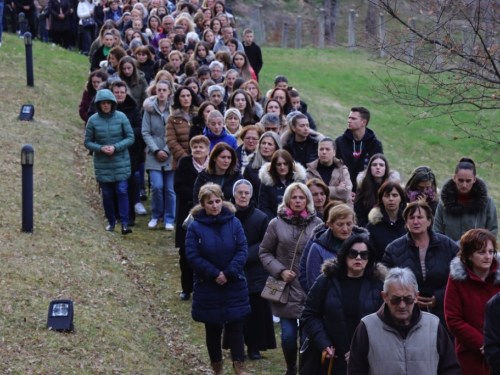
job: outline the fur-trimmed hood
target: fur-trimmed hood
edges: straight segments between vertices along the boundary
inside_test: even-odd
[[[270,163],[269,161],[262,165],[259,171],[259,178],[264,185],[269,186],[274,186],[275,184],[269,171]],[[294,182],[302,182],[306,180],[306,171],[304,167],[299,163],[295,163],[295,170],[292,178]]]
[[[464,263],[460,259],[458,255],[450,262],[450,275],[453,280],[460,282],[464,282],[469,276],[469,270]],[[494,278],[493,285],[500,285],[500,266],[499,268],[500,260],[500,254],[497,253],[494,260],[497,262],[492,264],[492,267],[496,267],[496,270],[494,272]]]
[[[399,172],[395,170],[391,170],[389,173],[389,175],[388,180],[396,182],[401,185],[401,177]],[[358,174],[356,178],[357,186],[360,187],[365,177],[366,170],[364,170]]]
[[[283,145],[286,145],[294,135],[293,131],[289,128],[281,135],[281,140]],[[318,132],[311,129],[310,129],[308,137],[310,137],[317,141],[317,142],[321,141],[324,137],[324,135]]]
[[[326,260],[321,267],[321,271],[324,277],[328,278],[331,277],[335,277],[338,273],[338,258],[337,257]],[[376,281],[384,282],[386,276],[389,270],[381,263],[376,263],[375,268],[373,276],[373,280]]]
[[[194,219],[202,210],[204,210],[203,206],[200,204],[198,204],[191,209],[190,213]],[[223,207],[226,207],[232,214],[236,213],[236,209],[232,203],[225,201],[222,202]]]
[[[261,104],[255,101],[253,109],[256,116],[260,119],[264,116],[264,112],[263,108]]]
[[[441,201],[446,212],[454,216],[459,216],[468,214],[473,215],[481,212],[486,209],[489,200],[487,187],[485,182],[478,177],[472,187],[470,200],[466,206],[465,206],[458,201],[458,191],[455,182],[451,178],[444,183],[441,193]]]
[[[184,111],[183,113],[181,109],[175,109],[171,104],[170,107],[170,115],[173,116],[180,117],[184,117]],[[192,118],[197,115],[198,109],[198,107],[192,107],[189,112],[191,117]]]

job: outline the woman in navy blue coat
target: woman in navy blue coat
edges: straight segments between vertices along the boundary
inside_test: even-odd
[[[186,254],[187,260],[194,272],[194,285],[192,311],[192,316],[195,321],[205,323],[207,347],[214,372],[222,375],[222,358],[221,339],[223,328],[225,332],[225,343],[230,347],[234,368],[243,373],[245,356],[244,351],[243,324],[244,317],[250,313],[248,290],[244,270],[248,251],[247,242],[243,228],[240,222],[235,216],[235,208],[231,203],[223,201],[223,194],[220,187],[212,182],[201,187],[198,198],[201,203],[190,210],[194,220],[189,226],[186,237]]]
[[[308,295],[301,318],[307,338],[301,350],[301,365],[300,374],[315,374],[320,375],[327,374],[328,365],[322,366],[320,362],[322,352],[326,351],[329,358],[332,354],[334,348],[336,358],[333,364],[333,375],[345,375],[347,371],[347,362],[351,339],[357,326],[362,318],[377,311],[383,303],[381,295],[385,273],[385,268],[379,265],[375,265],[373,248],[367,236],[355,235],[347,239],[342,245],[337,258],[326,260],[322,267],[322,274],[313,285]]]

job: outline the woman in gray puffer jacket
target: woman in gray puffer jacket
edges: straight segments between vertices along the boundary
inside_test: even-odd
[[[142,133],[144,141],[147,145],[146,160],[146,169],[149,173],[150,182],[152,187],[152,218],[148,225],[148,229],[155,229],[159,224],[159,222],[164,221],[166,230],[173,231],[176,208],[176,196],[173,188],[175,171],[172,170],[172,155],[166,143],[165,132],[166,122],[169,115],[169,101],[171,93],[171,88],[170,83],[166,80],[160,80],[156,85],[157,96],[153,96],[145,100],[144,105],[144,114],[142,126]]]
[[[272,302],[273,315],[280,317],[282,346],[287,368],[287,375],[296,374],[298,326],[297,321],[301,315],[306,295],[299,283],[297,276],[299,272],[299,265],[303,250],[314,228],[323,222],[316,215],[311,193],[303,183],[292,183],[286,188],[283,198],[283,202],[278,208],[278,216],[271,221],[259,249],[259,257],[264,267],[275,279],[287,282],[290,289],[288,302],[284,304]]]

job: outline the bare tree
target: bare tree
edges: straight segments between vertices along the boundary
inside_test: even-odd
[[[325,38],[327,43],[331,45],[336,44],[336,28],[338,20],[340,3],[340,0],[323,0],[323,6],[325,10]]]
[[[467,137],[479,138],[500,145],[500,122],[491,123],[489,115],[487,123],[483,121],[485,111],[500,109],[500,49],[497,31],[500,19],[497,8],[500,4],[500,0],[378,0],[378,7],[388,15],[387,20],[392,25],[396,24],[400,27],[387,27],[384,44],[388,59],[383,63],[390,68],[388,77],[379,77],[384,86],[381,92],[387,95],[395,102],[422,110],[412,116],[412,120],[446,115],[450,117],[454,125],[466,133]],[[474,122],[466,122],[461,115],[466,112],[477,112]],[[400,79],[399,75],[404,75],[406,79]]]

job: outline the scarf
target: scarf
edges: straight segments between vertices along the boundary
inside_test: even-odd
[[[200,163],[196,162],[195,158],[193,156],[193,164],[198,173],[200,173],[203,169],[207,168],[209,159],[209,158],[208,154],[207,156],[204,163],[202,164],[198,164]]]

